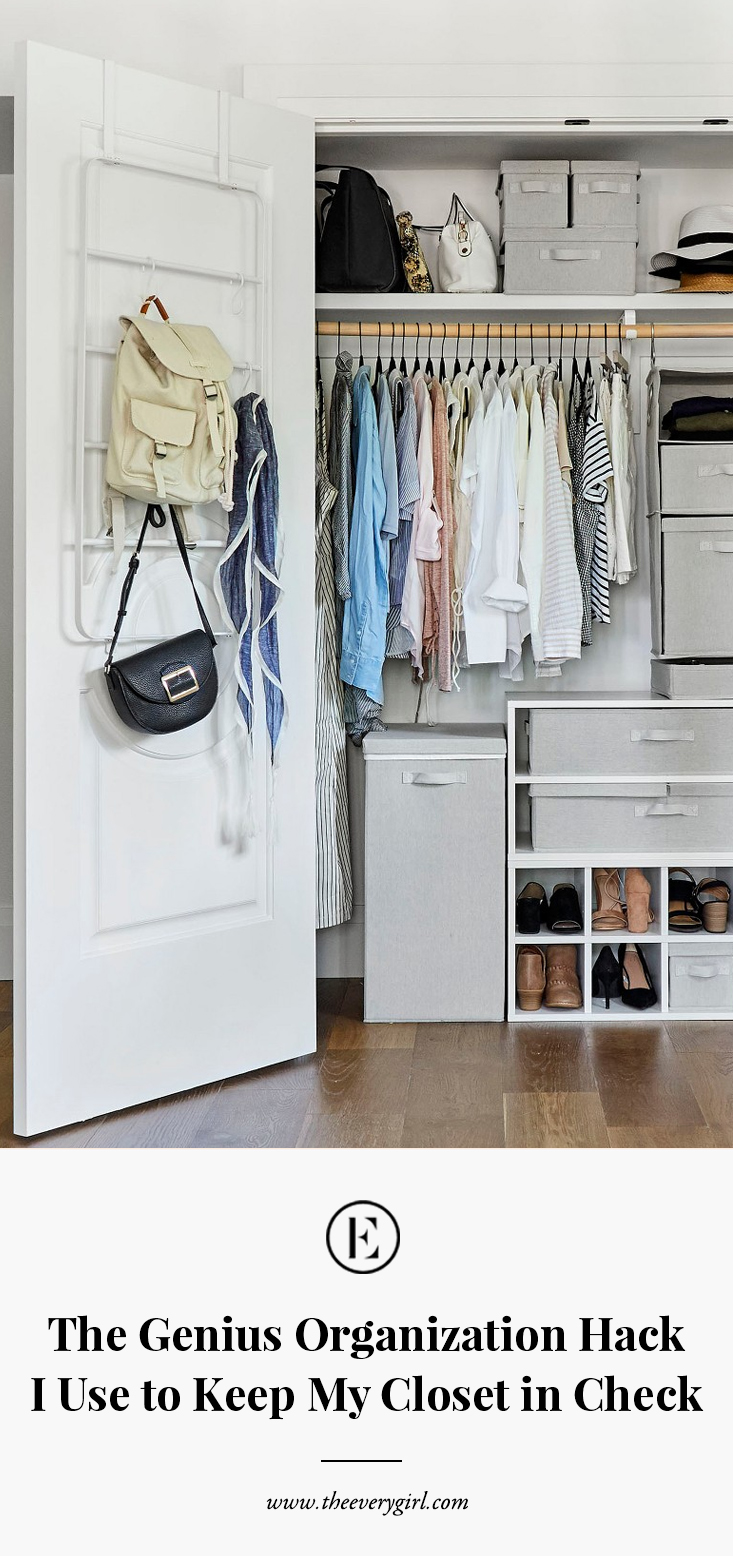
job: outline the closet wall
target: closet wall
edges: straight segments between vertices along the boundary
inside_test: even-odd
[[[0,980],[10,978],[12,974],[12,677],[12,373],[13,252],[12,100],[0,99],[0,359],[5,369],[0,376],[0,554],[3,560],[0,570]]]
[[[649,572],[643,468],[649,342],[639,340],[624,347],[632,367],[632,390],[639,476],[637,519],[638,576],[626,587],[611,586],[611,626],[594,623],[594,641],[578,661],[567,664],[555,689],[594,691],[648,691],[651,644]],[[642,167],[636,287],[643,294],[672,288],[674,282],[653,280],[648,274],[651,253],[676,244],[680,216],[698,204],[733,203],[733,171],[730,165],[675,166],[673,147],[664,146],[659,157],[670,165]],[[364,148],[355,139],[348,160],[368,166],[391,196],[395,210],[410,209],[416,222],[437,226],[445,220],[454,188],[499,245],[499,209],[496,197],[497,166],[475,166],[482,152],[471,151],[470,166],[394,166],[401,159],[397,139],[389,138],[389,166],[364,161]],[[349,783],[355,900],[352,922],[318,934],[318,966],[321,976],[361,976],[363,969],[363,888],[364,766],[361,754],[349,743]],[[423,695],[420,717],[440,722],[506,721],[505,697],[509,684],[500,680],[496,668],[480,666],[461,671],[460,691],[442,695],[436,688]],[[405,662],[391,662],[385,666],[385,715],[387,722],[411,722],[415,717],[418,693]],[[727,342],[658,342],[657,357],[667,365],[703,366],[714,357],[733,367]],[[337,342],[327,337],[320,342],[322,368],[328,396]],[[347,157],[345,139],[328,137],[319,146],[319,159]],[[474,354],[480,369],[486,353],[486,323],[477,326]],[[425,232],[421,237],[434,279],[437,236]],[[495,364],[499,356],[499,324],[496,315],[491,322],[490,358]],[[547,338],[539,328],[535,340],[535,360],[547,360]],[[537,685],[526,646],[524,690],[530,691]],[[437,368],[443,330],[435,323],[431,356]],[[504,332],[504,358],[510,364],[514,353],[514,337],[508,326]],[[566,325],[569,341],[564,353],[569,381],[574,325]],[[376,340],[364,337],[365,361],[375,362]],[[433,319],[441,320],[441,299],[438,293],[428,300]],[[399,298],[384,299],[383,313],[387,318],[399,310]],[[421,326],[421,362],[428,354],[428,325]],[[530,361],[530,342],[518,341],[519,361]],[[344,336],[343,344],[358,358],[359,338]],[[382,339],[382,358],[386,362],[391,351],[391,329]],[[407,339],[405,355],[410,369],[415,355],[414,339]],[[446,365],[452,372],[456,343],[447,342]],[[516,311],[508,310],[507,319],[522,318],[522,298],[516,298]],[[708,162],[722,162],[720,147],[711,145]],[[465,365],[470,353],[470,342],[462,341],[460,355]],[[472,318],[472,299],[466,296],[464,318]],[[582,321],[577,346],[586,356]],[[594,359],[603,348],[603,341],[591,344]],[[617,154],[634,157],[632,145]],[[396,325],[396,341],[401,350],[401,327]],[[572,298],[568,298],[567,318],[572,318]],[[571,154],[584,155],[579,144]],[[440,160],[447,160],[450,142]]]

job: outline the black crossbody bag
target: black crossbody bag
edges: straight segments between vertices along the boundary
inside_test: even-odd
[[[121,593],[119,609],[104,672],[111,699],[117,713],[127,726],[150,733],[162,734],[185,728],[205,718],[214,706],[218,691],[218,680],[214,655],[216,639],[197,592],[179,522],[172,507],[170,517],[179,551],[191,584],[203,627],[159,643],[115,662],[113,656],[126,613],[134,580],[140,564],[140,554],[148,526],[163,528],[167,516],[160,506],[151,504],[147,507],[138,542],[131,558]]]

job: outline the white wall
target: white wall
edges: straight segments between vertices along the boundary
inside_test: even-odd
[[[587,0],[567,0],[561,9],[545,0],[526,0],[514,7],[505,0],[464,0],[454,11],[442,0],[421,0],[419,7],[398,6],[391,0],[357,4],[355,0],[217,0],[213,9],[195,0],[95,0],[3,0],[0,9],[0,93],[12,91],[14,42],[26,38],[232,91],[239,91],[242,62],[348,65],[357,59],[362,65],[406,62],[405,92],[413,97],[419,88],[419,65],[433,62],[495,66],[514,61],[591,65],[599,92],[625,91],[625,67],[636,61],[648,61],[650,87],[666,59],[694,63],[733,61],[733,9],[726,0],[702,0],[692,9],[689,0],[617,0],[611,5],[590,7]]]
[[[0,362],[4,365],[0,377],[0,980],[12,977],[12,611],[12,299],[13,249],[12,234],[13,178],[6,174],[0,174]]]

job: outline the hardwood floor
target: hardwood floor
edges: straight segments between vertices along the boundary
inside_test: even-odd
[[[10,984],[0,984],[0,1148],[171,1148],[314,1147],[725,1148],[733,1145],[733,1026],[711,1023],[612,1027],[426,1024],[362,1025],[360,982],[333,980],[319,984],[317,1053],[296,1061],[25,1141],[12,1134],[12,1004]]]

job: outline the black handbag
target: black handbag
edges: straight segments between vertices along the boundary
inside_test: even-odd
[[[378,185],[372,175],[360,168],[346,167],[340,170],[338,183],[318,179],[316,187],[328,190],[321,208],[321,230],[317,245],[317,289],[322,292],[347,291],[400,292],[406,289],[399,236],[390,198]]]
[[[104,672],[112,703],[121,720],[130,728],[156,734],[172,732],[192,725],[206,717],[216,703],[218,680],[214,655],[216,639],[198,595],[178,518],[171,507],[170,517],[178,547],[191,584],[203,627],[156,644],[116,662],[113,657],[140,561],[140,554],[148,525],[158,529],[165,525],[166,515],[161,507],[152,504],[147,507],[138,542],[131,558],[121,593],[120,604]]]

